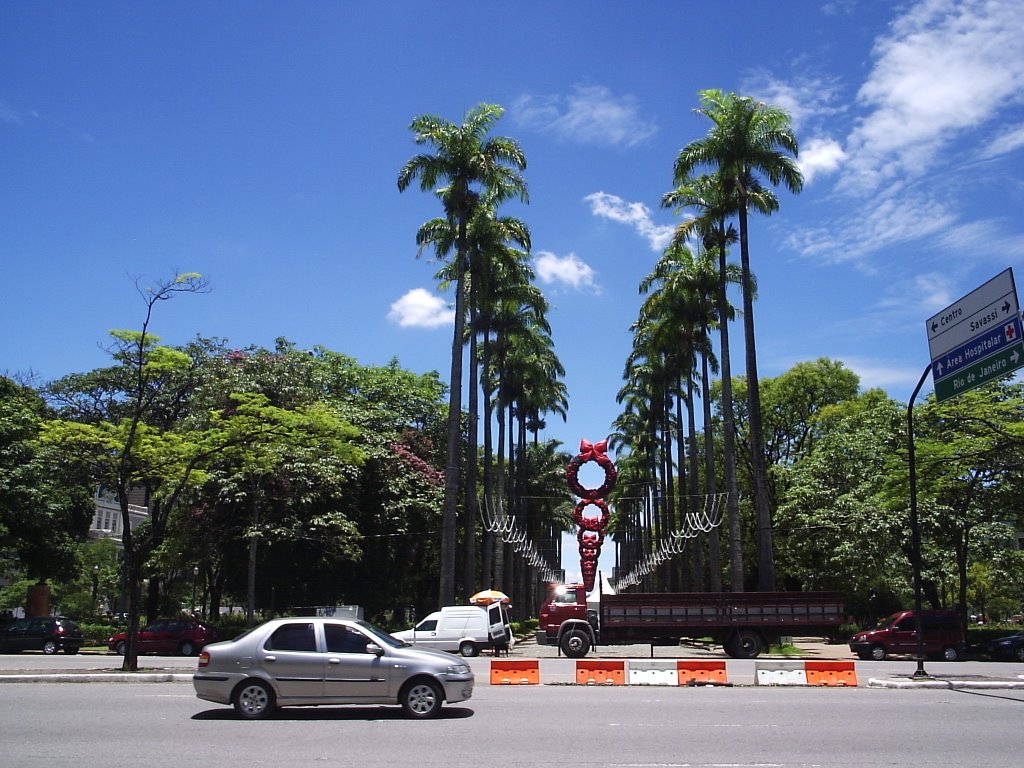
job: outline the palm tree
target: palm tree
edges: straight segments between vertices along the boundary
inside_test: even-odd
[[[456,226],[455,325],[452,344],[444,494],[440,559],[439,601],[442,605],[454,603],[456,526],[459,484],[459,449],[461,429],[463,349],[466,317],[465,308],[465,278],[469,265],[468,226],[483,191],[488,191],[498,202],[515,197],[525,202],[527,198],[526,184],[520,172],[526,168],[525,154],[514,140],[504,137],[488,137],[489,132],[504,111],[500,106],[481,103],[469,111],[461,127],[432,114],[415,117],[410,125],[416,144],[432,146],[435,154],[423,153],[415,155],[400,170],[397,183],[400,192],[405,191],[418,178],[422,191],[436,191],[443,201],[446,218]]]
[[[677,184],[690,176],[697,167],[707,167],[715,170],[728,191],[736,195],[741,257],[745,345],[750,435],[755,507],[758,527],[758,585],[761,590],[773,590],[775,585],[770,509],[756,357],[753,312],[753,297],[749,281],[750,271],[747,216],[752,186],[756,185],[758,175],[764,175],[772,185],[784,184],[792,193],[802,191],[803,177],[794,159],[798,154],[798,142],[791,127],[789,115],[782,109],[749,98],[716,90],[706,90],[699,93],[702,105],[697,111],[710,119],[714,125],[705,137],[690,143],[679,152],[674,167],[674,178]]]
[[[722,392],[721,408],[723,425],[723,477],[725,485],[729,534],[730,579],[732,592],[742,592],[744,587],[743,553],[740,520],[738,486],[736,476],[735,422],[732,387],[729,323],[734,318],[734,311],[727,297],[727,285],[741,283],[742,276],[733,265],[727,264],[727,247],[738,240],[735,228],[725,222],[736,209],[736,202],[717,176],[704,175],[697,178],[676,179],[677,187],[663,197],[663,207],[674,207],[677,211],[692,208],[698,210],[698,216],[678,224],[673,241],[680,244],[695,236],[706,251],[718,254],[717,286],[717,321],[719,333]],[[775,200],[768,191],[766,200],[762,194],[751,199],[768,212],[767,203]]]

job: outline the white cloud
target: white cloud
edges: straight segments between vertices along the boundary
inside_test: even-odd
[[[388,314],[388,319],[403,327],[412,327],[435,328],[454,324],[454,312],[443,299],[422,288],[417,288],[409,291],[393,303]]]
[[[628,202],[617,196],[602,191],[585,196],[584,201],[589,203],[593,215],[609,219],[632,227],[649,242],[651,249],[656,252],[662,252],[669,244],[676,229],[671,225],[656,225],[652,219],[651,211],[646,204],[639,202]]]
[[[523,95],[514,100],[510,112],[512,119],[523,127],[552,133],[564,139],[588,144],[634,146],[645,141],[657,132],[656,124],[641,117],[634,96],[615,96],[604,86],[577,86],[571,95]]]
[[[791,80],[781,80],[768,71],[758,71],[744,81],[743,91],[757,100],[783,109],[789,114],[793,127],[797,128],[814,119],[838,114],[844,111],[845,107],[835,106],[840,93],[840,82],[834,78],[830,79],[819,77],[801,76]]]
[[[860,209],[851,214],[832,221],[828,227],[797,229],[786,238],[786,246],[807,257],[815,257],[828,263],[841,263],[857,260],[878,250],[947,231],[955,224],[957,216],[949,206],[931,197],[908,195],[873,198]]]
[[[859,103],[870,110],[851,132],[845,149],[850,159],[840,188],[864,195],[926,175],[951,142],[995,119],[1002,108],[1021,100],[1024,87],[1024,5],[1017,0],[922,0],[893,22],[888,35],[876,41],[874,67],[856,97]]]
[[[534,262],[534,268],[539,279],[545,284],[561,283],[578,290],[589,287],[599,293],[599,287],[596,282],[596,272],[587,264],[572,253],[564,257],[560,257],[550,252],[542,251],[537,253]]]
[[[893,397],[906,399],[921,376],[922,370],[909,367],[903,364],[887,360],[876,360],[851,356],[841,356],[844,365],[858,375],[862,389],[880,388],[890,393]]]
[[[1017,126],[1006,130],[992,139],[980,152],[981,159],[990,159],[1004,155],[1024,146],[1024,126]]]
[[[824,138],[812,138],[806,143],[799,156],[798,164],[803,175],[805,184],[810,184],[815,177],[822,174],[829,174],[838,170],[846,159],[846,154],[839,143],[832,139]]]

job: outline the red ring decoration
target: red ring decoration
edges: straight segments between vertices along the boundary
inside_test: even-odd
[[[574,509],[573,518],[574,522],[583,529],[603,532],[609,522],[610,514],[607,504],[601,499],[585,499],[577,503]],[[583,512],[589,506],[596,506],[601,512],[601,516],[596,518],[584,516]]]
[[[584,499],[601,499],[606,497],[614,488],[617,478],[617,471],[613,463],[606,455],[607,441],[601,441],[595,444],[582,440],[580,453],[571,460],[566,470],[566,476],[567,484],[574,494]],[[605,479],[602,485],[595,489],[588,489],[579,484],[578,473],[581,466],[590,461],[594,461],[605,471]]]

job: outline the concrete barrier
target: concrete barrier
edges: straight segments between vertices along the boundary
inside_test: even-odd
[[[596,685],[625,685],[625,662],[621,660],[576,660],[576,680],[577,684]]]
[[[726,665],[726,661],[706,660],[678,660],[677,666],[678,685],[729,685]]]
[[[538,685],[540,682],[539,661],[535,659],[517,659],[500,658],[491,660],[490,669],[490,685]]]
[[[628,660],[628,685],[662,685],[675,686],[679,684],[678,669],[677,663],[671,660],[651,660],[647,661],[635,660]]]

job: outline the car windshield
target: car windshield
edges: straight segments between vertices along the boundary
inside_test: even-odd
[[[387,646],[396,648],[406,646],[409,644],[395,638],[381,629],[370,623],[363,620],[359,620],[354,622],[374,638],[375,642],[383,646]]]

